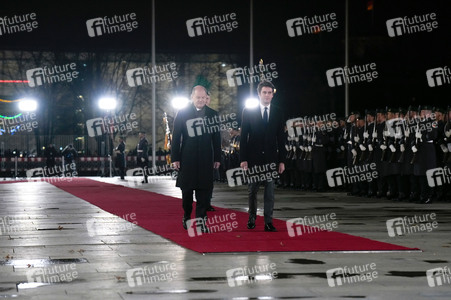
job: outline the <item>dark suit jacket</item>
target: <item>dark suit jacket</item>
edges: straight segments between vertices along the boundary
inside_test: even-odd
[[[285,147],[284,130],[285,121],[281,111],[273,104],[271,103],[268,124],[264,124],[263,118],[260,110],[260,106],[250,109],[246,108],[243,110],[241,127],[240,150],[240,162],[247,161],[249,167],[273,163],[285,163],[286,151]]]
[[[220,132],[217,130],[212,130],[208,132],[203,132],[199,123],[193,123],[192,120],[198,118],[197,111],[193,104],[179,111],[174,120],[174,128],[172,137],[171,158],[171,162],[180,161],[180,168],[176,184],[179,187],[183,189],[211,189],[213,186],[213,162],[220,162],[221,156],[221,145]],[[214,110],[205,105],[204,110],[204,115],[211,120],[218,113]]]

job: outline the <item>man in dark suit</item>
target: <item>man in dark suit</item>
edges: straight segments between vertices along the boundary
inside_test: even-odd
[[[258,95],[260,99],[259,107],[253,108],[244,108],[242,116],[240,150],[240,154],[241,168],[245,171],[256,166],[262,166],[272,164],[277,166],[279,174],[283,173],[285,166],[284,161],[286,154],[284,135],[284,129],[285,121],[280,110],[275,106],[271,104],[274,94],[274,87],[272,83],[267,81],[261,81],[257,88]],[[264,207],[265,231],[277,231],[272,223],[272,219],[274,203],[274,192],[275,180],[266,180],[258,182],[252,182],[248,184],[249,202],[249,218],[247,226],[250,229],[255,228],[255,224],[257,207],[257,193],[260,185],[264,185],[265,189],[264,196]]]
[[[205,224],[207,207],[209,199],[210,193],[213,187],[213,168],[219,168],[221,155],[220,140],[220,132],[209,127],[210,122],[207,120],[214,120],[218,115],[216,111],[206,106],[207,96],[207,90],[202,86],[195,86],[192,91],[191,98],[192,104],[178,112],[174,120],[174,129],[172,139],[171,158],[174,168],[179,171],[176,183],[176,186],[181,188],[182,192],[182,202],[184,213],[182,222],[184,228],[187,229],[187,221],[191,219],[193,196],[193,192],[195,191],[197,203],[196,208],[196,218],[200,218],[203,220],[201,230],[207,233],[208,229]]]
[[[120,177],[123,181],[125,178],[125,168],[126,164],[125,155],[125,143],[123,138],[121,136],[119,139],[119,144],[116,148],[115,150],[116,154],[116,159],[115,164],[118,169],[119,169]]]
[[[145,132],[139,132],[139,138],[140,138],[139,142],[137,146],[137,163],[138,167],[143,168],[144,179],[141,183],[148,183],[148,177],[147,173],[148,163],[148,142],[145,136]]]

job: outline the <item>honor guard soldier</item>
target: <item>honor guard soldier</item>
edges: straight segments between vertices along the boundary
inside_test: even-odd
[[[414,174],[420,187],[420,203],[428,204],[432,203],[433,189],[428,184],[426,176],[426,171],[437,167],[437,160],[435,148],[435,144],[438,134],[437,124],[433,118],[432,111],[432,107],[428,106],[422,106],[420,109],[420,118],[415,131],[415,139],[414,146],[411,147],[414,154],[413,162],[414,164]]]
[[[148,164],[148,142],[145,136],[145,132],[139,132],[139,141],[137,147],[137,163],[138,167],[143,168],[144,179],[141,183],[148,183],[148,176],[147,172]]]

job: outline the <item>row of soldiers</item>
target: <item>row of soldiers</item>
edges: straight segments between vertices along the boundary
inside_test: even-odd
[[[422,203],[430,203],[434,200],[443,201],[450,201],[451,159],[451,109],[445,110],[428,106],[421,106],[416,109],[389,108],[365,111],[363,115],[358,112],[352,112],[345,118],[336,118],[330,115],[299,118],[287,121],[287,138],[286,147],[288,151],[286,162],[286,170],[281,178],[281,186],[324,192],[327,188],[344,189],[351,195],[373,197],[384,197],[398,201],[408,201]],[[349,181],[349,173],[367,172],[372,170],[378,171],[362,180]],[[339,170],[343,178],[339,181],[334,180],[326,173]]]

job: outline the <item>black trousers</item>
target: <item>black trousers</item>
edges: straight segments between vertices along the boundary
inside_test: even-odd
[[[196,218],[206,218],[206,212],[209,199],[209,194],[210,196],[211,189],[182,189],[182,204],[184,211],[184,217],[190,219],[191,219],[192,208],[193,202],[193,193],[195,190],[196,201],[197,199],[196,210]]]
[[[274,204],[274,196],[275,180],[266,181],[251,183],[248,185],[249,207],[249,214],[255,216],[257,211],[257,195],[260,185],[264,185],[264,216],[265,224],[272,223],[273,210]]]

